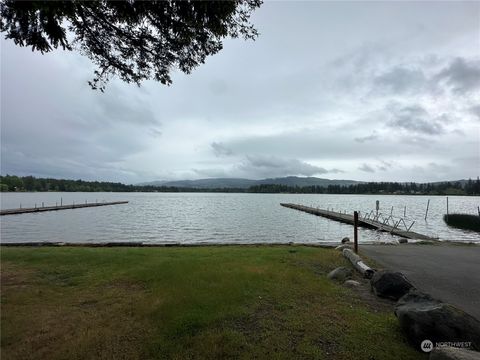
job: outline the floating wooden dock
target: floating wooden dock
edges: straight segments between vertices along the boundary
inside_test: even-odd
[[[0,216],[7,215],[11,215],[20,214],[41,212],[62,210],[83,208],[90,207],[108,206],[111,205],[127,204],[129,201],[117,201],[115,202],[99,202],[91,203],[73,204],[67,205],[38,207],[30,208],[22,208],[12,209],[0,210]]]
[[[399,228],[371,219],[365,217],[361,218],[359,215],[358,225],[364,227],[386,232],[402,237],[410,239],[425,240],[434,241],[439,239],[420,234],[412,231],[399,229]],[[301,205],[286,203],[282,203],[279,205],[289,208],[305,212],[337,221],[353,225],[354,223],[354,219],[353,215],[341,213],[333,211],[309,207]]]

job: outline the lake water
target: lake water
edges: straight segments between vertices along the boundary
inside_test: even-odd
[[[443,240],[480,242],[479,234],[446,227],[442,217],[446,210],[446,196],[336,195],[314,194],[234,194],[212,193],[1,193],[1,208],[32,207],[36,204],[54,205],[63,198],[63,204],[102,201],[128,200],[130,204],[7,216],[1,216],[0,221],[2,242],[122,242],[171,243],[285,243],[289,242],[308,243],[337,242],[345,236],[353,237],[353,227],[330,220],[279,206],[281,202],[287,202],[351,213],[355,210],[368,213],[375,208],[375,201],[380,200],[380,211],[389,216],[393,205],[393,216],[403,216],[406,206],[407,223],[416,221],[411,230]],[[476,214],[480,201],[480,197],[449,196],[449,211]],[[360,242],[391,241],[398,238],[389,234],[361,228],[359,235]],[[424,219],[428,199],[430,199],[428,218]]]

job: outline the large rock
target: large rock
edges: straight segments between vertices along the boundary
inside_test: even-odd
[[[394,300],[397,300],[407,293],[413,286],[403,274],[398,272],[394,272],[386,270],[382,270],[375,272],[371,280],[371,286],[373,291],[377,296]]]
[[[418,349],[422,341],[427,339],[433,342],[434,345],[438,343],[452,343],[452,342],[470,343],[471,348],[480,350],[480,321],[461,310],[449,304],[444,303],[416,290],[411,290],[396,303],[395,310],[395,314],[399,320],[400,326],[406,335],[410,343]]]
[[[349,237],[344,237],[341,241],[342,244],[349,243],[350,241]]]
[[[339,282],[343,282],[348,279],[352,277],[354,271],[350,268],[342,267],[338,267],[330,272],[327,276],[329,279],[339,281]]]
[[[430,353],[429,360],[480,360],[480,352],[465,349],[461,348],[449,347],[437,347]]]

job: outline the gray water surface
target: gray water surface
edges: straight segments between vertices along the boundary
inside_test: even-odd
[[[1,209],[25,207],[60,204],[61,197],[63,204],[102,201],[128,200],[130,204],[18,215],[1,216],[0,220],[1,230],[1,241],[5,243],[18,242],[121,242],[172,243],[285,243],[290,242],[307,243],[336,242],[345,236],[352,237],[353,230],[352,226],[282,207],[280,202],[287,202],[351,213],[355,210],[365,213],[375,209],[375,201],[380,200],[380,211],[389,216],[393,205],[393,216],[403,216],[405,207],[407,224],[415,221],[412,231],[435,237],[441,240],[480,242],[478,233],[448,228],[442,218],[446,210],[446,196],[364,195],[286,194],[174,193],[1,193]],[[476,214],[480,201],[480,197],[449,196],[449,211]],[[398,238],[389,234],[361,228],[359,241],[391,241]],[[430,202],[427,222],[424,218],[428,198]]]

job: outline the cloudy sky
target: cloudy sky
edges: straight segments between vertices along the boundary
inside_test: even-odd
[[[112,80],[103,94],[90,89],[87,83],[93,76],[94,68],[88,59],[74,53],[59,51],[42,55],[15,46],[11,41],[1,40],[1,173],[134,183],[153,180],[228,177],[265,178],[291,175],[371,181],[435,181],[480,176],[480,2],[266,2],[251,18],[261,35],[256,41],[226,40],[223,50],[189,75],[175,71],[171,87],[148,81],[139,87]]]

